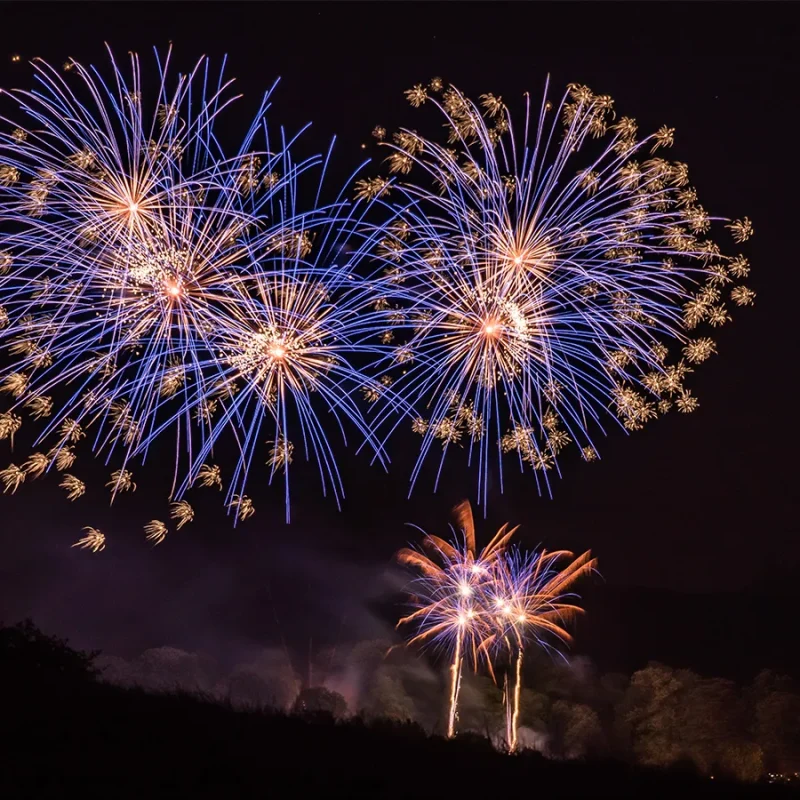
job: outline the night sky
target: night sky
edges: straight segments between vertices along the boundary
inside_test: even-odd
[[[713,215],[752,218],[757,235],[743,247],[754,268],[747,285],[757,292],[755,308],[734,309],[734,321],[715,335],[719,352],[688,380],[701,405],[693,415],[671,414],[630,437],[618,429],[600,443],[601,462],[587,465],[568,450],[551,498],[538,496],[533,476],[508,470],[503,495],[494,481],[488,517],[478,528],[485,538],[506,520],[522,524],[522,542],[596,553],[603,577],[596,591],[646,587],[686,592],[748,591],[799,573],[796,396],[798,265],[795,136],[800,37],[789,4],[496,3],[92,4],[16,4],[13,25],[0,24],[0,86],[30,87],[31,69],[24,61],[37,55],[57,65],[68,58],[105,65],[104,40],[120,58],[127,50],[139,50],[145,69],[154,66],[150,49],[174,43],[177,65],[188,68],[200,55],[229,56],[228,74],[237,78],[243,112],[254,112],[259,94],[280,77],[270,119],[293,130],[313,120],[305,142],[321,151],[336,134],[333,177],[343,181],[367,155],[383,157],[372,145],[371,128],[427,127],[403,99],[403,91],[438,74],[472,96],[494,91],[513,106],[526,89],[537,99],[549,72],[556,95],[570,81],[613,96],[618,113],[632,115],[647,132],[665,123],[678,130],[670,158],[687,162],[701,202]],[[285,526],[281,489],[247,488],[258,513],[234,531],[218,497],[191,495],[199,517],[156,549],[145,541],[140,526],[166,510],[163,460],[135,473],[141,488],[108,509],[101,467],[86,498],[68,505],[53,476],[0,499],[0,618],[10,622],[31,614],[44,629],[68,636],[77,643],[123,653],[162,644],[217,650],[274,637],[289,629],[291,639],[373,636],[387,628],[373,602],[388,585],[383,571],[394,551],[415,536],[407,521],[442,534],[456,501],[474,495],[475,479],[457,457],[451,458],[438,493],[433,495],[433,460],[408,500],[408,477],[420,438],[404,433],[395,439],[391,473],[369,467],[367,458],[344,453],[341,462],[347,494],[342,511],[321,496],[314,470],[293,469],[292,524]],[[107,533],[108,550],[96,556],[69,548],[85,524]],[[3,466],[10,460],[7,441],[2,443]],[[725,252],[735,252],[720,233]]]

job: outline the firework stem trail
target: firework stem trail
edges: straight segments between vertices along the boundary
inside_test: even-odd
[[[517,652],[515,668],[515,680],[513,698],[513,711],[511,717],[511,727],[509,743],[510,752],[516,752],[518,745],[518,730],[520,706],[522,672],[523,648],[520,646]]]
[[[447,738],[454,738],[456,731],[456,724],[458,701],[461,683],[463,658],[462,657],[463,635],[463,630],[459,629],[456,639],[456,645],[453,662],[450,668],[451,677],[450,686],[450,692],[448,712],[448,721]]]

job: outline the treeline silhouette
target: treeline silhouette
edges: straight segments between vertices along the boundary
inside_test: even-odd
[[[798,693],[788,680],[766,672],[747,690],[654,664],[628,678],[571,673],[572,685],[554,669],[547,678],[551,686],[526,690],[524,724],[532,735],[547,730],[540,742],[549,758],[532,749],[510,757],[489,740],[504,709],[482,678],[468,677],[458,737],[453,742],[431,733],[412,717],[421,698],[404,686],[410,674],[405,660],[382,659],[371,673],[362,672],[364,707],[350,717],[343,693],[307,683],[292,697],[284,677],[270,684],[267,675],[243,683],[245,670],[239,670],[225,697],[197,688],[156,691],[104,681],[97,653],[82,653],[26,622],[0,629],[0,706],[6,743],[0,750],[0,797],[108,796],[116,798],[166,796],[219,797],[359,797],[382,798],[450,796],[485,797],[489,793],[533,793],[556,797],[675,797],[686,791],[692,796],[745,797],[789,795],[790,788],[766,784],[761,776],[769,760],[791,759],[798,740],[785,737],[797,730]],[[702,751],[715,771],[713,781],[696,758]],[[371,658],[380,649],[377,643],[352,648]],[[588,703],[598,685],[605,686],[602,702]],[[718,728],[722,719],[732,728],[743,726],[734,736]],[[272,708],[257,702],[270,692]],[[698,709],[692,722],[689,707]]]

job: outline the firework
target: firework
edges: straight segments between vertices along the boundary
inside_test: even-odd
[[[177,529],[179,529],[190,522],[194,519],[194,510],[188,502],[184,501],[180,501],[172,504],[170,514],[171,518],[177,520]]]
[[[50,457],[43,453],[37,452],[30,455],[23,466],[23,468],[27,475],[36,478],[41,477],[49,467],[51,463]]]
[[[12,463],[7,467],[0,471],[0,479],[4,486],[3,494],[10,491],[13,495],[25,481],[26,477],[26,471],[22,468]]]
[[[270,137],[265,118],[270,92],[265,95],[240,146],[231,154],[224,152],[213,130],[218,116],[233,100],[230,84],[202,58],[188,75],[171,70],[172,53],[157,59],[159,82],[150,93],[137,56],[131,53],[128,70],[110,54],[111,80],[72,60],[67,75],[41,61],[34,62],[39,89],[9,92],[28,124],[3,119],[11,128],[0,136],[0,199],[9,228],[0,257],[0,341],[13,357],[11,367],[0,370],[0,390],[11,398],[12,407],[0,415],[0,437],[12,440],[21,423],[18,408],[46,422],[35,443],[50,440],[62,470],[71,467],[72,446],[85,437],[94,452],[117,456],[120,476],[169,430],[175,432],[175,476],[170,494],[177,499],[193,484],[223,487],[219,468],[205,463],[221,435],[230,435],[241,455],[227,488],[226,504],[244,520],[254,512],[242,493],[257,447],[267,446],[270,479],[284,472],[288,515],[288,466],[293,460],[295,429],[304,454],[318,463],[324,489],[341,499],[342,485],[320,411],[331,412],[339,428],[347,418],[370,443],[373,437],[350,395],[369,381],[352,362],[354,354],[378,350],[366,344],[371,284],[356,278],[355,268],[371,246],[355,250],[347,243],[361,234],[361,216],[370,204],[344,202],[342,194],[329,206],[320,205],[322,178],[312,188],[314,201],[309,212],[298,211],[299,176],[318,165],[324,175],[331,153],[296,162],[289,151],[297,137]],[[2,476],[7,486],[16,489],[22,481],[11,467]],[[110,483],[114,493],[136,489],[129,478]],[[273,439],[260,438],[266,420]]]
[[[64,489],[67,493],[67,499],[70,501],[74,501],[85,494],[86,487],[84,482],[71,474],[64,474],[64,475],[59,487]]]
[[[235,510],[237,520],[242,521],[246,520],[255,514],[255,508],[251,499],[245,495],[234,495],[229,503],[229,507],[231,510]]]
[[[407,644],[419,644],[445,652],[450,660],[450,684],[448,702],[448,738],[455,735],[463,662],[466,657],[476,671],[483,662],[494,679],[494,663],[506,657],[513,666],[514,678],[506,676],[507,740],[510,751],[516,750],[521,689],[523,654],[526,647],[532,645],[554,652],[572,640],[564,625],[582,609],[574,603],[578,596],[568,592],[574,582],[595,569],[596,562],[589,551],[577,558],[567,551],[548,552],[544,550],[529,553],[507,547],[517,529],[504,525],[486,548],[477,554],[471,505],[465,501],[454,510],[459,532],[450,542],[429,534],[424,535],[421,550],[404,548],[395,556],[401,564],[411,567],[420,574],[409,589],[414,611],[400,620],[397,626],[413,625],[414,633]]]
[[[105,82],[98,71],[73,62],[69,77],[41,61],[34,63],[39,86],[36,92],[15,91],[8,93],[31,124],[0,135],[4,219],[13,223],[4,245],[0,303],[7,321],[1,335],[14,359],[14,372],[3,375],[3,388],[43,416],[54,415],[42,436],[57,435],[64,421],[97,426],[94,448],[123,446],[125,459],[145,450],[158,429],[156,414],[169,399],[181,405],[183,384],[205,378],[197,367],[218,306],[230,301],[226,287],[227,274],[242,269],[277,231],[264,231],[265,208],[281,185],[275,170],[285,160],[285,146],[254,151],[255,138],[263,130],[268,93],[239,149],[231,157],[222,152],[213,131],[216,118],[234,99],[221,71],[216,77],[204,57],[188,75],[176,75],[170,70],[171,52],[157,62],[160,83],[150,95],[145,91],[138,56],[131,54],[127,73],[111,56],[111,81]],[[68,384],[78,386],[55,409],[50,394]],[[108,408],[123,405],[126,415],[115,419]]]
[[[209,487],[215,486],[219,489],[222,489],[221,469],[216,465],[208,465],[204,464],[199,468],[197,476],[197,480],[200,486]]]
[[[132,473],[128,470],[118,470],[112,473],[110,481],[105,485],[111,488],[113,496],[120,492],[136,491],[137,485],[133,481]]]
[[[298,455],[317,464],[323,493],[331,493],[339,505],[344,491],[330,432],[338,430],[346,446],[348,425],[371,447],[380,463],[387,461],[356,398],[365,386],[378,395],[391,392],[387,383],[370,379],[363,366],[388,351],[384,345],[371,343],[381,321],[374,316],[374,283],[359,276],[357,269],[373,246],[368,235],[360,247],[353,246],[369,203],[353,206],[339,198],[321,213],[301,214],[294,209],[294,188],[272,212],[278,229],[284,232],[270,241],[269,251],[249,269],[229,278],[226,285],[235,301],[220,309],[208,339],[213,354],[201,367],[215,378],[197,386],[192,402],[202,407],[214,403],[218,411],[208,423],[206,441],[198,449],[193,469],[177,492],[178,497],[196,481],[205,486],[221,485],[218,471],[205,463],[221,436],[235,439],[239,457],[227,485],[227,502],[242,494],[256,460],[267,466],[270,484],[278,478],[284,485],[287,522],[290,518],[290,470]]]
[[[525,553],[516,548],[503,554],[493,566],[491,579],[483,596],[487,615],[491,615],[494,633],[485,639],[483,646],[495,654],[503,650],[514,665],[513,690],[510,681],[506,677],[507,741],[510,752],[517,750],[523,654],[526,647],[531,644],[556,653],[559,646],[570,642],[571,638],[564,625],[583,610],[575,604],[576,596],[568,591],[575,581],[596,569],[596,561],[588,551],[577,558],[567,551]],[[569,559],[575,559],[562,568],[558,565]]]
[[[465,656],[472,661],[473,668],[477,669],[480,656],[488,652],[486,645],[495,635],[491,613],[487,613],[483,598],[494,578],[497,563],[516,530],[504,525],[485,548],[477,553],[473,516],[469,502],[465,501],[453,510],[459,532],[450,543],[434,535],[424,534],[421,551],[405,548],[399,551],[396,557],[401,564],[412,567],[421,574],[411,586],[411,596],[415,611],[399,620],[398,626],[412,625],[417,631],[407,643],[435,647],[451,657],[447,736],[452,738],[455,733],[463,663]]]
[[[487,93],[477,105],[453,87],[436,85],[415,87],[406,94],[412,106],[433,105],[444,117],[450,140],[443,145],[405,129],[385,141],[392,181],[376,177],[358,187],[361,194],[401,197],[380,201],[398,217],[384,232],[376,257],[385,264],[381,309],[396,352],[381,367],[381,374],[400,374],[393,387],[414,409],[412,429],[422,437],[421,451],[411,478],[412,488],[435,441],[443,445],[436,481],[450,446],[465,447],[477,467],[479,496],[485,506],[490,463],[498,463],[501,489],[503,454],[509,454],[521,469],[533,468],[541,492],[563,448],[574,442],[587,461],[597,458],[596,439],[610,418],[632,432],[673,406],[686,413],[698,406],[682,384],[699,360],[715,352],[712,339],[693,340],[687,332],[704,322],[715,328],[730,319],[721,290],[748,273],[745,256],[727,257],[706,234],[717,221],[699,205],[685,166],[652,154],[673,144],[674,130],[665,126],[637,142],[635,120],[616,116],[611,98],[574,84],[555,106],[545,97],[534,113],[528,95],[522,125],[515,128],[503,99]],[[395,429],[407,407],[388,403],[375,422]],[[746,218],[728,226],[736,244],[752,236],[753,224]],[[747,305],[754,298],[751,290],[737,285],[729,293],[734,304]],[[678,360],[668,364],[669,344]]]
[[[92,527],[86,527],[82,530],[85,532],[85,536],[80,539],[71,546],[82,549],[87,549],[94,553],[100,552],[105,549],[105,535],[100,531]]]
[[[144,532],[147,540],[153,542],[154,545],[158,545],[164,542],[169,531],[166,525],[162,521],[156,520],[152,520],[144,526]]]

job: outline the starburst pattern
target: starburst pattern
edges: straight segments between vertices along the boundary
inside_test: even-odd
[[[73,448],[69,446],[58,446],[51,449],[48,454],[58,471],[64,471],[71,468],[74,464],[77,458]]]
[[[114,495],[120,492],[135,491],[137,485],[133,482],[132,473],[128,470],[122,469],[112,473],[110,481],[105,485],[111,488]]]
[[[238,521],[245,521],[256,513],[252,500],[245,495],[234,495],[231,500],[229,507],[235,510]]]
[[[676,400],[676,406],[681,413],[692,413],[699,405],[698,400],[687,390],[682,390]]]
[[[739,243],[743,242],[752,237],[754,231],[752,223],[746,216],[741,220],[737,220],[727,226],[731,230],[732,236],[735,242]]]
[[[13,448],[14,435],[18,432],[22,424],[22,418],[11,412],[4,412],[0,414],[0,440],[9,439]]]
[[[23,469],[28,477],[37,478],[43,475],[51,464],[51,460],[46,454],[39,452],[31,454],[23,465]]]
[[[53,406],[53,401],[51,397],[47,396],[35,396],[30,398],[25,404],[25,406],[34,420],[51,416]]]
[[[221,471],[219,466],[215,465],[211,465],[203,464],[198,472],[197,481],[200,486],[207,487],[216,487],[221,490],[222,486]]]
[[[390,181],[377,177],[373,178],[359,179],[355,184],[357,199],[373,199],[384,196],[389,192]]]
[[[26,475],[26,471],[22,468],[14,464],[10,464],[7,468],[0,470],[0,479],[4,486],[3,494],[10,491],[13,495],[17,490],[25,481]]]
[[[626,430],[638,430],[657,417],[662,394],[678,395],[688,368],[665,364],[672,341],[691,364],[700,364],[716,349],[706,336],[691,340],[685,332],[704,323],[716,328],[731,319],[719,288],[747,273],[744,256],[728,257],[707,236],[718,221],[698,203],[684,164],[649,155],[673,145],[675,129],[665,126],[639,140],[636,121],[615,115],[613,99],[572,83],[554,115],[546,93],[538,112],[528,107],[517,129],[505,101],[496,94],[484,94],[476,104],[451,85],[439,99],[419,85],[406,94],[414,107],[423,101],[440,109],[449,135],[446,145],[404,129],[387,141],[395,201],[384,201],[403,224],[404,236],[386,241],[375,254],[386,270],[376,314],[384,317],[395,352],[381,367],[396,378],[390,400],[371,387],[369,399],[379,404],[376,424],[394,432],[406,413],[423,442],[411,479],[413,487],[434,442],[442,442],[437,481],[449,446],[463,447],[478,470],[479,495],[485,505],[491,456],[501,467],[503,453],[534,469],[540,487],[549,488],[547,475],[571,443],[596,456],[593,431],[605,432],[604,417],[610,410]],[[736,241],[743,241],[753,233],[748,218],[730,225]],[[605,145],[579,166],[586,141],[605,138]],[[732,301],[744,305],[751,297],[743,287],[734,287]],[[397,376],[398,352],[414,354]],[[548,428],[544,416],[559,420]]]
[[[0,136],[0,202],[13,224],[0,252],[0,342],[13,358],[11,367],[0,368],[0,391],[11,399],[11,409],[0,409],[0,436],[12,440],[20,407],[40,421],[36,446],[47,439],[58,470],[70,469],[80,443],[113,462],[112,495],[135,489],[129,469],[171,432],[175,437],[175,475],[171,495],[178,503],[192,485],[223,487],[218,468],[203,466],[219,438],[229,435],[242,455],[227,488],[226,505],[242,493],[257,444],[274,450],[266,458],[271,476],[285,474],[288,517],[288,466],[301,454],[319,464],[323,491],[340,500],[343,489],[328,434],[317,414],[332,412],[344,436],[351,421],[357,434],[377,446],[351,394],[366,382],[355,362],[375,348],[366,342],[373,288],[357,270],[373,244],[361,220],[372,203],[346,201],[344,188],[328,206],[320,201],[331,151],[296,162],[290,152],[296,138],[272,135],[265,119],[271,91],[265,94],[238,148],[225,151],[213,128],[233,99],[231,83],[203,57],[187,74],[172,70],[172,52],[156,59],[159,81],[149,81],[137,54],[119,63],[110,52],[110,73],[70,60],[68,74],[39,60],[34,65],[41,88],[34,93],[16,89],[8,94],[29,125],[12,124]],[[305,174],[316,173],[309,197],[317,197],[307,212],[297,206]],[[380,196],[388,187],[369,179],[364,197]],[[275,428],[271,440],[257,433],[266,421]],[[413,149],[413,136],[399,140]]]
[[[689,362],[697,364],[701,363],[709,358],[712,354],[716,353],[716,346],[713,340],[707,337],[704,337],[699,339],[689,340],[683,350],[684,355]]]
[[[730,294],[731,300],[739,306],[753,305],[755,298],[755,292],[744,286],[737,286],[732,289]]]

